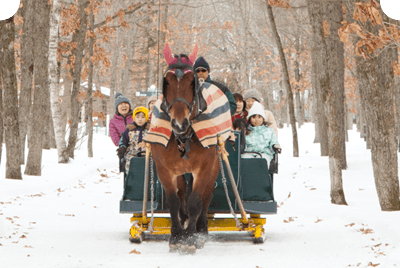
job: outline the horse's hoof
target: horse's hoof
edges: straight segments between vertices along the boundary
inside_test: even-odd
[[[179,249],[179,253],[182,255],[187,254],[187,250],[188,246],[186,245],[180,245]]]
[[[186,254],[195,254],[196,252],[196,246],[194,245],[189,246],[187,247]]]
[[[174,253],[178,251],[180,247],[179,248],[179,244],[169,244],[169,251],[170,253]]]
[[[196,249],[200,249],[204,248],[204,245],[206,241],[205,239],[197,239],[195,243],[195,245]]]
[[[181,247],[179,249],[179,253],[182,255],[190,254],[194,254],[196,253],[196,249],[195,245],[181,245]]]

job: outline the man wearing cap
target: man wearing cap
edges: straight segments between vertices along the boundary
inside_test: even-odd
[[[211,80],[209,73],[210,71],[210,67],[206,60],[205,61],[204,57],[199,57],[194,64],[194,69],[197,73],[198,79],[203,79],[205,83],[206,82],[210,83],[218,87],[225,95],[227,97],[230,104],[230,109],[231,115],[233,115],[237,109],[236,102],[232,94],[226,86],[218,82]]]
[[[249,90],[248,90],[244,93],[243,98],[245,100],[246,104],[246,110],[249,111],[254,103],[255,102],[259,102],[260,104],[262,103],[262,99],[261,95],[259,91],[255,89],[251,89]],[[264,109],[265,114],[265,118],[267,122],[269,127],[273,129],[276,135],[276,137],[278,137],[278,133],[277,126],[274,116],[272,112]]]

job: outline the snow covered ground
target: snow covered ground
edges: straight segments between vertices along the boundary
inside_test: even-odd
[[[266,231],[268,235],[265,244],[253,245],[244,232],[236,235],[244,241],[210,241],[192,257],[168,252],[168,241],[146,241],[139,245],[129,243],[130,215],[119,214],[119,201],[122,195],[122,175],[116,173],[118,164],[114,146],[110,138],[99,132],[94,137],[94,158],[88,159],[85,145],[76,153],[76,158],[68,164],[57,164],[56,150],[44,151],[42,177],[24,176],[22,181],[5,180],[5,147],[3,151],[0,176],[0,267],[39,267],[43,268],[66,267],[161,267],[255,267],[263,268],[270,267],[400,267],[400,212],[381,212],[375,188],[369,151],[365,149],[365,144],[356,131],[350,131],[347,146],[348,169],[343,172],[345,194],[348,206],[331,205],[330,200],[330,187],[328,157],[319,157],[319,144],[313,144],[314,125],[308,123],[299,130],[300,158],[292,158],[291,132],[290,128],[279,130],[279,137],[283,150],[280,160],[279,173],[275,178],[275,197],[279,205],[278,214],[267,217]]]

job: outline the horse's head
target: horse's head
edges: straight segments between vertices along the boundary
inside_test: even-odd
[[[172,57],[172,53],[170,52],[168,44],[167,44],[164,50],[164,55],[169,66],[168,67],[164,75],[163,88],[163,101],[161,108],[171,117],[171,126],[175,134],[181,135],[186,133],[191,125],[191,121],[197,113],[198,102],[198,94],[197,77],[193,69],[193,63],[196,57],[197,51],[196,52],[197,45],[194,51],[189,57],[182,54]]]

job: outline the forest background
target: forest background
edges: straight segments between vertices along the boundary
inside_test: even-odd
[[[400,29],[399,22],[389,18],[381,11],[380,1],[330,0],[207,0],[201,1],[185,0],[99,1],[91,0],[23,0],[16,15],[0,23],[0,74],[1,78],[0,111],[0,139],[6,146],[6,179],[22,179],[22,174],[41,176],[42,149],[58,148],[58,163],[67,163],[82,139],[88,139],[88,157],[93,157],[93,126],[112,118],[115,112],[113,100],[116,92],[121,92],[131,100],[133,106],[145,105],[145,98],[136,96],[136,92],[147,91],[153,84],[158,90],[166,65],[162,56],[162,48],[168,43],[174,53],[190,53],[196,43],[200,49],[198,55],[205,57],[211,66],[212,79],[225,83],[231,91],[243,94],[246,90],[257,89],[262,93],[264,107],[272,111],[280,128],[285,124],[291,125],[293,140],[293,156],[299,157],[297,130],[306,120],[315,123],[315,141],[321,144],[321,156],[328,156],[331,182],[331,199],[334,204],[346,204],[342,182],[342,170],[347,168],[346,157],[347,130],[352,129],[354,123],[371,151],[375,181],[381,209],[385,211],[400,210],[397,154],[399,147],[400,94],[400,68],[399,61]],[[102,94],[101,87],[109,88],[109,97]]]

